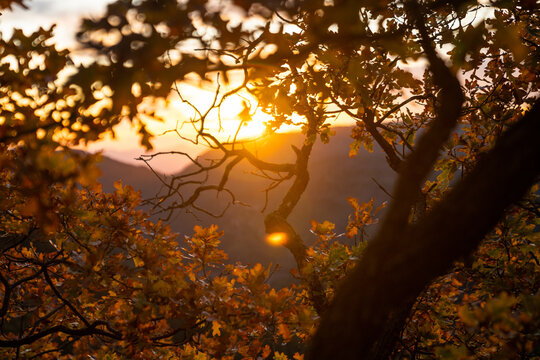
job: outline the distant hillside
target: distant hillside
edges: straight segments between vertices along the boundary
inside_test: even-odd
[[[143,196],[149,196],[156,192],[156,178],[146,166],[136,166],[128,164],[103,156],[103,161],[99,164],[102,174],[100,181],[103,186],[103,191],[110,192],[114,191],[114,181],[121,180],[123,184],[129,185],[138,190],[140,190]]]
[[[291,222],[308,243],[315,239],[309,231],[311,218],[319,221],[328,220],[336,223],[336,231],[340,232],[344,230],[351,208],[346,201],[347,197],[355,197],[362,201],[367,201],[373,197],[378,204],[387,200],[387,196],[370,178],[374,178],[387,189],[391,190],[395,175],[389,168],[381,151],[377,149],[372,154],[362,150],[355,158],[348,158],[350,128],[338,128],[329,144],[317,143],[310,160],[310,182],[306,191],[290,218]],[[169,221],[173,230],[181,234],[191,234],[193,226],[197,224],[204,225],[217,224],[225,233],[223,240],[223,248],[228,252],[231,261],[254,262],[279,264],[285,270],[294,266],[292,257],[285,248],[270,246],[265,241],[262,209],[265,197],[263,191],[268,185],[267,181],[250,173],[254,170],[245,160],[237,166],[231,175],[228,186],[236,195],[239,200],[251,206],[233,205],[222,218],[215,219],[203,214],[197,214],[200,219],[195,219],[193,215],[180,212]],[[153,196],[159,189],[159,183],[155,177],[147,168],[128,165],[105,157],[101,165],[103,175],[101,179],[106,191],[113,190],[112,183],[119,179],[137,189],[141,190],[143,197]],[[285,162],[294,161],[294,153],[291,148],[291,144],[301,145],[303,140],[301,134],[280,134],[255,144],[259,156],[264,159]],[[286,182],[277,189],[270,193],[270,203],[266,212],[273,210],[283,195],[290,182]],[[217,199],[213,194],[201,200],[200,205],[206,208],[220,208],[224,205],[223,200]],[[276,275],[275,282],[287,281],[287,270]],[[217,183],[220,174],[215,174],[209,177],[210,182]],[[202,158],[215,158],[216,154],[209,152]]]

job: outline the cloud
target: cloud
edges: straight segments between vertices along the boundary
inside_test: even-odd
[[[97,16],[104,12],[107,4],[113,0],[35,0],[28,2],[29,11],[18,7],[10,12],[5,10],[0,18],[0,31],[3,37],[10,37],[14,28],[21,28],[26,34],[36,30],[40,27],[48,28],[53,25],[56,25],[55,34],[55,40],[59,48],[73,47],[75,43],[75,33],[83,17],[93,16]]]

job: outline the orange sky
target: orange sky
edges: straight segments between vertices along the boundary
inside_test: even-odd
[[[0,30],[3,36],[9,36],[13,27],[21,28],[26,32],[34,30],[41,26],[47,27],[56,23],[55,35],[57,46],[61,48],[75,48],[76,43],[74,35],[81,18],[85,16],[99,16],[105,9],[106,4],[113,0],[33,0],[29,2],[30,10],[23,10],[19,8],[12,12],[6,11],[0,18]],[[157,136],[152,142],[155,148],[153,152],[174,150],[187,152],[195,156],[203,152],[205,148],[196,146],[180,139],[174,132],[165,133],[193,117],[193,110],[181,102],[176,93],[171,95],[160,112],[166,120],[163,124],[153,120],[148,120],[148,127]],[[247,126],[242,126],[238,135],[241,139],[259,137],[264,131],[264,121],[269,119],[269,116],[256,109],[256,101],[245,92],[239,96],[232,96],[225,101],[221,110],[222,131],[216,134],[222,140],[233,138],[239,123],[237,115],[243,109],[242,102],[246,100],[250,103],[252,119]],[[102,140],[87,147],[89,151],[103,151],[104,154],[120,161],[142,165],[142,162],[134,160],[145,151],[139,146],[136,131],[126,122],[116,128],[116,138],[106,137]],[[206,110],[214,96],[215,84],[206,85],[205,89],[199,87],[195,84],[181,84],[179,88],[183,95],[202,110]],[[154,168],[160,172],[171,173],[181,170],[187,163],[175,157],[169,156],[154,159],[152,163]],[[219,129],[217,111],[212,111],[207,122],[209,129],[215,132]],[[355,122],[346,116],[342,115],[332,122],[336,125],[351,125]],[[193,130],[189,125],[181,127],[182,135],[188,137],[194,134]],[[75,51],[73,57],[75,61],[84,61],[89,59],[83,54]],[[298,131],[298,128],[288,127],[280,131]],[[235,75],[232,75],[230,87],[234,86]]]
[[[82,17],[99,16],[111,0],[33,0],[28,3],[31,9],[25,10],[17,6],[12,12],[6,11],[0,18],[0,30],[4,38],[10,36],[13,28],[22,28],[26,33],[35,30],[40,26],[47,27],[55,24],[55,39],[58,48],[75,48],[76,44],[74,34]],[[163,107],[160,113],[167,119],[165,123],[149,120],[148,127],[157,137],[151,142],[155,148],[152,152],[174,150],[185,151],[195,155],[205,151],[205,147],[198,147],[180,139],[175,133],[165,131],[172,130],[193,116],[193,110],[181,102],[177,94],[172,94],[168,100],[168,105]],[[138,136],[129,123],[125,122],[115,129],[116,137],[107,136],[101,141],[89,145],[85,149],[91,151],[102,151],[106,155],[121,161],[142,165],[134,159],[145,152],[138,144]],[[221,110],[222,131],[216,133],[222,141],[233,137],[239,125],[237,114],[243,109],[242,103],[246,98],[253,109],[257,106],[254,99],[245,93],[241,96],[232,96],[225,101]],[[204,110],[208,108],[214,95],[215,85],[208,85],[203,89],[195,85],[181,84],[180,89],[182,94],[194,104]],[[252,111],[252,121],[240,129],[237,137],[242,139],[258,137],[265,131],[263,123],[269,116],[256,109]],[[176,172],[187,164],[177,158],[163,157],[153,160],[153,166],[159,171],[169,173]],[[208,128],[215,131],[219,129],[217,110],[209,115]],[[84,53],[74,51],[73,59],[77,62],[88,60]],[[181,130],[184,136],[189,137],[194,134],[192,127],[184,125]]]

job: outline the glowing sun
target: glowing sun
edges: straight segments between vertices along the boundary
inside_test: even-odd
[[[276,246],[282,245],[286,243],[287,239],[288,238],[286,233],[282,232],[276,232],[274,233],[268,234],[266,238],[269,243]]]

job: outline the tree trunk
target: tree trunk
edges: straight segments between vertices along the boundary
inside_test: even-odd
[[[362,259],[350,275],[346,278],[329,309],[324,315],[308,351],[307,359],[356,359],[369,358],[375,344],[380,341],[390,315],[415,299],[424,287],[448,269],[454,261],[471,253],[485,236],[496,224],[510,205],[519,200],[536,180],[540,172],[540,144],[537,139],[540,132],[540,100],[512,129],[504,133],[493,149],[482,156],[474,169],[448,193],[446,197],[417,223],[407,226],[405,231],[398,235],[382,228],[367,248]],[[393,225],[385,221],[383,227]]]

